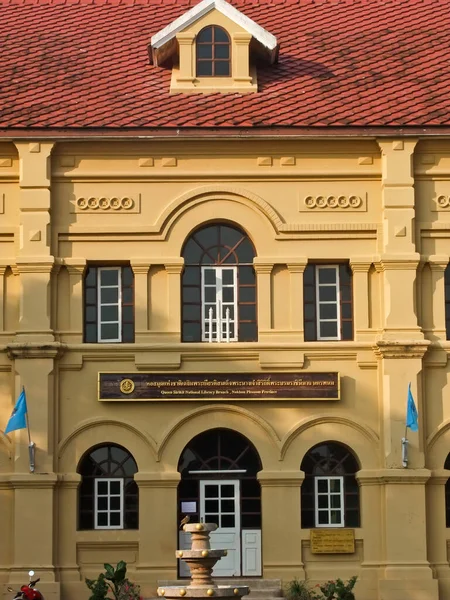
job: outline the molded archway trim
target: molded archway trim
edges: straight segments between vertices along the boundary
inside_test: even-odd
[[[93,418],[95,419],[90,419],[83,422],[59,444],[58,453],[58,457],[61,459],[70,443],[83,432],[93,428],[104,426],[111,426],[111,425],[128,430],[144,442],[151,450],[155,458],[157,453],[155,440],[136,428],[131,423],[124,421],[119,421],[111,419]]]
[[[443,422],[428,436],[427,441],[428,450],[429,452],[440,438],[442,436],[450,429],[450,419],[448,419]]]
[[[280,443],[280,439],[274,429],[263,419],[254,413],[241,407],[230,405],[210,405],[198,408],[181,418],[168,428],[162,438],[158,451],[156,460],[160,461],[163,455],[165,449],[170,439],[174,434],[178,430],[186,423],[200,416],[209,413],[226,412],[236,414],[254,423],[265,432],[275,448],[279,451]]]
[[[194,206],[202,203],[214,200],[226,200],[240,203],[248,206],[265,217],[277,234],[283,222],[274,209],[264,200],[255,194],[244,189],[229,186],[215,185],[196,188],[176,198],[160,215],[157,220],[155,228],[165,239],[173,223],[185,212]]]
[[[347,426],[352,428],[364,436],[369,442],[377,444],[379,443],[379,436],[371,428],[346,418],[334,415],[316,415],[313,417],[308,417],[293,427],[284,437],[281,444],[280,460],[284,460],[289,447],[296,437],[308,429],[323,424],[338,424]]]

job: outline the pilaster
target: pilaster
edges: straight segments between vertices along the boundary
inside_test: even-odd
[[[369,294],[369,287],[368,274],[372,263],[371,259],[355,257],[350,260],[350,265],[353,275],[353,285],[354,329],[356,341],[365,341],[371,338],[373,334],[369,327],[369,303],[371,300]]]
[[[426,487],[427,523],[428,558],[431,566],[439,582],[439,590],[441,599],[450,597],[450,566],[448,560],[447,540],[448,534],[448,530],[445,526],[445,487],[450,475],[449,471],[445,469],[441,469],[432,471]]]
[[[240,85],[245,84],[251,85],[252,79],[249,75],[249,68],[250,64],[249,53],[249,49],[252,35],[246,32],[237,32],[233,34],[233,42],[235,54],[235,59],[232,61],[233,65],[233,80]]]
[[[87,262],[85,258],[67,258],[63,261],[67,268],[69,275],[70,294],[69,299],[69,324],[71,340],[75,343],[82,343],[83,339],[83,283]]]
[[[25,142],[14,142],[20,158],[19,195],[19,229],[20,233],[18,241],[17,266],[20,274],[21,288],[19,327],[17,337],[24,341],[28,340],[53,341],[50,320],[50,276],[54,260],[51,254],[50,223],[50,195],[51,179],[50,156],[54,144],[47,142]]]
[[[288,263],[287,267],[290,274],[290,318],[291,330],[298,331],[300,338],[299,342],[304,340],[304,309],[303,286],[303,277],[307,262],[307,258],[301,258],[298,262],[292,263]]]
[[[168,305],[167,324],[168,322],[172,333],[176,333],[178,340],[180,340],[181,334],[181,275],[184,265],[184,258],[174,258],[169,261],[167,260],[163,263],[168,277]]]
[[[274,577],[289,581],[295,578],[302,579],[306,578],[302,556],[302,544],[300,516],[301,507],[300,500],[300,489],[305,474],[301,471],[263,471],[258,472],[257,478],[261,486],[262,518],[263,573],[266,578]],[[278,540],[275,545],[272,540]]]
[[[6,271],[6,266],[2,265],[0,267],[0,332],[3,332],[5,327],[5,311],[6,307],[4,287],[4,278]]]
[[[268,333],[272,328],[272,307],[271,278],[271,274],[275,263],[271,262],[258,261],[255,257],[254,262],[254,267],[257,277],[257,296],[258,300],[257,304],[258,318],[258,330],[260,334]],[[261,337],[259,334],[259,339],[261,342]]]
[[[55,557],[54,538],[55,534],[54,523],[54,492],[57,480],[56,475],[51,473],[36,473],[32,474],[18,473],[10,476],[11,485],[14,491],[14,539],[13,562],[10,571],[10,583],[13,587],[17,587],[18,582],[22,583],[28,580],[27,572],[31,569],[38,570],[42,582],[39,586],[40,591],[48,598],[59,598],[59,584],[56,580],[54,563]],[[30,544],[30,537],[37,542]]]
[[[134,276],[135,310],[135,342],[145,341],[145,335],[149,330],[149,283],[148,276],[151,265],[147,260],[135,259],[131,259],[131,266],[133,270]]]
[[[139,488],[139,531],[140,535],[139,548],[139,562],[136,568],[140,581],[154,587],[158,580],[164,580],[177,579],[177,567],[175,559],[175,553],[178,546],[178,524],[174,517],[177,513],[177,489],[181,477],[179,472],[150,472],[144,473],[138,472],[134,478]],[[157,516],[158,527],[155,527],[155,519],[149,518],[149,515]]]
[[[77,560],[77,541],[78,501],[77,497],[78,493],[78,488],[81,481],[81,476],[77,473],[66,473],[58,476],[57,492],[58,520],[58,532],[59,540],[56,567],[59,574],[59,578],[62,583],[70,581],[80,582],[81,578],[80,569]]]
[[[449,263],[449,256],[441,255],[433,255],[429,257],[429,263],[431,271],[432,285],[432,320],[433,324],[432,335],[433,340],[446,340],[445,298],[445,271]]]
[[[423,339],[423,334],[418,326],[413,292],[415,279],[420,257],[416,251],[414,235],[415,203],[413,160],[414,149],[417,143],[417,139],[377,140],[382,153],[382,180],[381,191],[383,227],[381,237],[378,241],[383,277],[385,320],[383,324],[383,339]]]
[[[179,46],[179,76],[177,77],[177,81],[183,82],[184,85],[191,83],[193,84],[195,76],[194,69],[195,60],[194,59],[194,50],[195,34],[190,32],[180,32],[175,35]]]

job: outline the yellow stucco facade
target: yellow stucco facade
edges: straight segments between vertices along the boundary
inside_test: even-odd
[[[448,365],[450,342],[446,340],[444,272],[449,261],[450,215],[450,144],[447,140],[393,139],[279,139],[198,140],[20,141],[0,143],[0,423],[5,424],[23,385],[26,391],[32,439],[36,444],[36,472],[29,473],[27,430],[0,436],[0,582],[7,599],[6,586],[22,581],[29,567],[39,573],[47,600],[88,598],[83,579],[97,574],[105,562],[128,561],[130,577],[141,584],[144,597],[154,596],[158,580],[177,579],[179,461],[184,448],[199,434],[217,428],[240,432],[254,447],[262,464],[257,476],[261,492],[261,575],[266,578],[322,580],[358,574],[357,597],[366,600],[441,600],[450,596],[449,531],[446,527],[444,463],[450,451]],[[220,343],[181,341],[183,246],[193,231],[211,222],[238,226],[254,243],[257,286],[257,341]],[[111,402],[98,400],[98,374],[109,371],[123,373],[207,374],[340,372],[340,400],[254,399],[233,401],[227,398]],[[313,446],[332,441],[349,448],[358,462],[360,526],[355,528],[354,554],[314,554],[310,545],[310,528],[301,527],[302,460]],[[139,529],[79,529],[79,463],[89,450],[105,443],[120,445],[133,455],[139,469],[134,477],[139,489]],[[134,342],[85,343],[85,278],[88,265],[130,265],[134,275]],[[353,339],[346,341],[304,341],[304,272],[309,263],[348,263],[352,273]],[[403,468],[401,440],[405,433],[406,398],[409,381],[419,412],[419,432],[409,432],[409,466]]]

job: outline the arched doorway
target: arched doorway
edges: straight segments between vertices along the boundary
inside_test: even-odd
[[[211,535],[211,547],[228,549],[228,554],[215,566],[213,576],[261,576],[261,493],[257,473],[262,467],[258,453],[252,443],[244,436],[232,430],[219,428],[209,430],[198,435],[190,441],[181,454],[177,470],[181,473],[181,479],[178,489],[178,519],[188,514],[192,522],[216,522],[219,528]],[[179,548],[184,549],[190,547],[190,536],[180,531]],[[180,576],[189,576],[189,573],[180,562]]]

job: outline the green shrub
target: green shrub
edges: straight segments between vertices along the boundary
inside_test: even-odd
[[[104,564],[105,572],[100,574],[96,580],[85,579],[86,585],[90,589],[91,593],[89,600],[104,600],[113,598],[115,600],[141,600],[140,589],[136,584],[130,582],[126,577],[127,564],[123,561],[120,561],[115,568],[111,565],[107,563]],[[111,593],[112,597],[107,595]]]
[[[353,589],[357,580],[357,576],[353,576],[346,582],[339,578],[335,580],[330,580],[322,584],[318,584],[312,588],[308,582],[296,578],[287,585],[285,591],[285,597],[289,600],[355,600]]]

